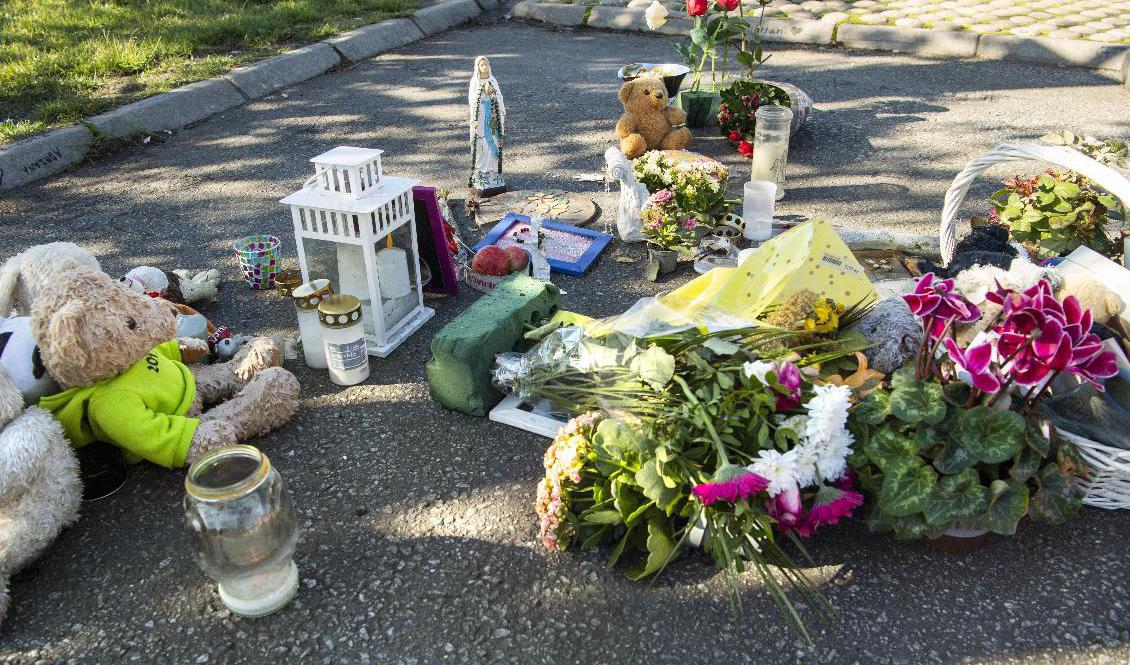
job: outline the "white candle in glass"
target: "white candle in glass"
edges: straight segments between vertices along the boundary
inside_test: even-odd
[[[756,119],[753,164],[751,180],[764,180],[773,182],[777,185],[776,200],[781,200],[785,193],[785,173],[791,128],[792,112],[787,107],[775,105],[766,105],[756,111]]]
[[[771,237],[774,211],[774,203],[777,189],[775,183],[767,181],[756,180],[745,182],[743,190],[743,217],[744,223],[743,238],[752,241],[765,241]]]

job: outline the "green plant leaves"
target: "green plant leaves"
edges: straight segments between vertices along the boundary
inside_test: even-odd
[[[883,484],[879,494],[879,507],[886,513],[895,517],[903,517],[922,512],[927,508],[937,481],[937,475],[933,468],[920,464],[916,466],[901,466],[885,472]]]
[[[980,484],[980,478],[975,469],[968,468],[958,474],[943,476],[938,482],[924,513],[925,520],[932,525],[949,525],[957,521],[968,519],[983,513],[989,507],[990,490]]]
[[[1015,412],[995,410],[989,407],[979,406],[962,413],[957,421],[957,439],[967,452],[981,462],[992,464],[1004,462],[1015,456],[1025,445],[1025,423],[1023,418]]]
[[[1053,192],[1058,196],[1065,199],[1072,199],[1079,196],[1082,190],[1079,186],[1069,181],[1064,180],[1056,181],[1053,180]],[[1044,185],[1044,178],[1051,180],[1050,176],[1045,175],[1041,177],[1041,185]]]
[[[628,578],[635,581],[659,572],[671,558],[675,549],[675,544],[663,523],[658,520],[650,520],[648,524],[648,535],[646,543],[648,554],[645,562],[642,568],[634,572],[627,574]]]
[[[924,422],[932,425],[940,423],[946,416],[947,408],[940,385],[932,382],[922,382],[901,385],[893,391],[890,398],[890,413],[907,424],[915,425]]]
[[[639,376],[644,382],[657,389],[663,388],[671,379],[674,374],[675,364],[675,358],[658,346],[654,345],[631,358],[630,365],[631,371]]]
[[[990,530],[1001,535],[1013,535],[1021,518],[1028,512],[1029,493],[1025,484],[1015,481],[994,480],[989,487],[991,495],[985,526]]]
[[[1040,471],[1037,478],[1039,487],[1032,499],[1030,507],[1032,520],[1053,524],[1060,524],[1075,516],[1082,504],[1082,495],[1074,485],[1071,476],[1065,473],[1055,464],[1049,464]]]
[[[889,394],[881,390],[875,390],[866,396],[854,409],[853,416],[860,421],[868,425],[877,426],[885,420],[890,413],[890,405],[891,399]]]
[[[643,435],[637,428],[618,420],[609,418],[604,420],[599,423],[593,436],[593,447],[599,460],[621,465],[633,466],[639,458],[642,452]]]
[[[917,455],[917,445],[914,440],[897,432],[893,427],[886,426],[876,430],[864,446],[864,451],[873,463],[886,473],[913,466],[922,465]]]
[[[621,515],[618,510],[608,509],[587,512],[582,516],[582,520],[587,523],[593,524],[614,525],[619,525],[622,521]]]
[[[944,474],[956,474],[974,465],[978,461],[968,450],[955,440],[951,440],[946,443],[941,455],[934,459],[933,464],[938,471]]]
[[[694,27],[689,34],[691,40],[694,44],[701,47],[709,43],[710,41],[709,35],[706,29],[702,27]]]
[[[645,497],[655,502],[657,506],[668,514],[680,497],[680,493],[673,487],[669,487],[665,479],[659,472],[657,460],[652,459],[643,464],[634,476],[635,480]]]

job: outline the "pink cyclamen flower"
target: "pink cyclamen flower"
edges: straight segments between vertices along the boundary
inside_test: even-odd
[[[978,320],[981,315],[980,310],[962,295],[954,290],[954,279],[935,281],[935,273],[928,273],[920,279],[912,293],[902,296],[912,312],[923,320],[923,326],[931,341],[939,339],[951,321],[959,323],[970,323]]]
[[[843,518],[851,516],[853,510],[863,504],[863,495],[857,492],[829,486],[821,486],[817,493],[812,506],[805,517],[805,523],[813,530],[819,526],[835,524]]]
[[[794,530],[800,531],[800,535],[805,536],[803,517],[803,509],[799,487],[794,483],[790,488],[769,499],[766,505],[767,511],[770,517],[776,520],[778,530],[782,533],[787,533]]]
[[[748,471],[744,471],[738,475],[725,480],[717,480],[699,484],[692,488],[692,492],[706,507],[719,501],[732,502],[755,495],[768,487],[770,481],[759,475]]]
[[[785,361],[774,363],[773,371],[779,385],[788,392],[782,394],[778,393],[776,397],[775,408],[778,412],[796,408],[802,402],[801,388],[802,382],[800,370],[795,364]]]
[[[977,389],[986,394],[994,394],[1000,390],[1002,384],[999,378],[990,366],[993,354],[993,346],[989,343],[980,344],[963,351],[952,339],[946,339],[945,344],[951,359],[956,365],[969,373],[972,385]]]

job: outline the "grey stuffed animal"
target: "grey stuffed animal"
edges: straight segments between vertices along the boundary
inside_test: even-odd
[[[902,366],[907,359],[914,357],[923,339],[923,331],[919,322],[902,298],[897,295],[880,300],[870,312],[857,324],[856,329],[873,344],[864,352],[871,368],[889,375]]]

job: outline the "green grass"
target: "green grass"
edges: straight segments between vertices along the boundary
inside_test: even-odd
[[[0,0],[0,144],[75,122],[108,109],[197,80],[222,74],[237,65],[247,63],[359,26],[410,13],[418,7],[418,0]]]

